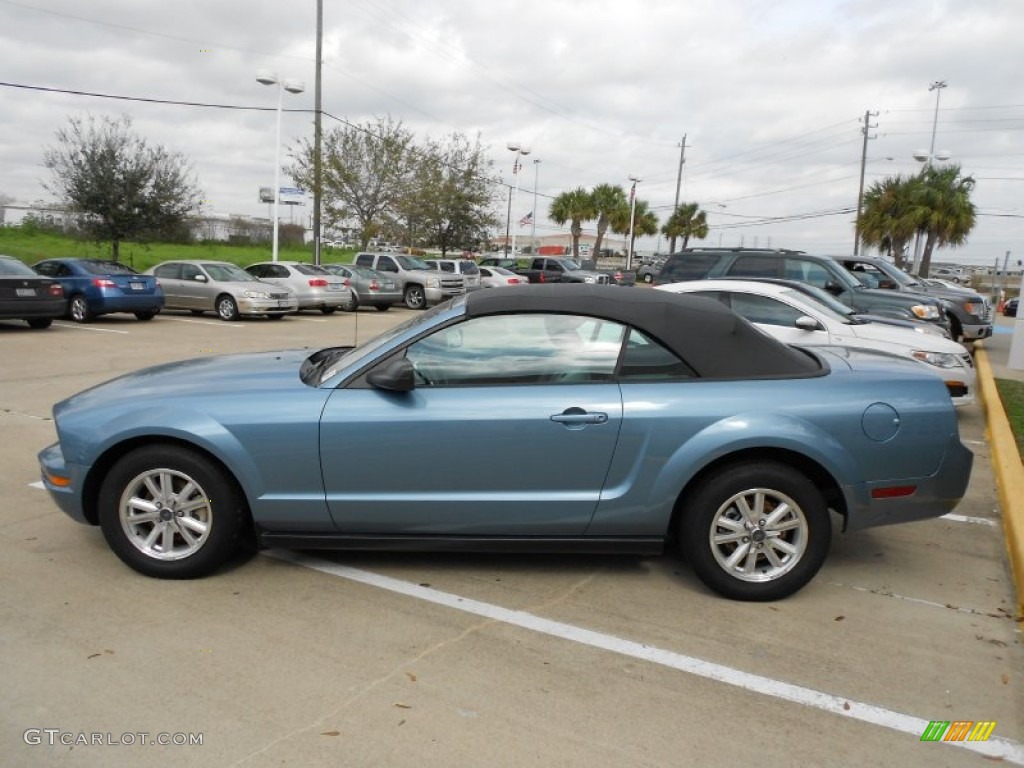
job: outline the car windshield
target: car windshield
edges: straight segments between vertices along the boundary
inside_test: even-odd
[[[408,270],[429,270],[430,268],[426,263],[416,258],[402,255],[404,256],[396,256],[395,259],[402,268]]]
[[[819,287],[808,284],[802,284],[799,290],[791,289],[790,294],[799,297],[800,295],[822,305],[845,323],[859,323],[855,316],[855,310],[840,301],[827,291]]]
[[[220,282],[258,282],[258,279],[236,265],[224,263],[204,263],[202,266],[213,280]]]
[[[826,303],[797,290],[787,289],[780,294],[797,303],[809,304],[818,312],[827,316],[830,320],[850,325],[852,310],[835,300]],[[827,292],[821,291],[827,296]]]
[[[337,374],[341,368],[356,364],[403,334],[414,326],[427,321],[434,316],[464,302],[464,296],[460,296],[441,303],[426,311],[413,316],[361,346],[354,348],[342,348],[337,354],[326,356],[318,362],[315,369],[311,371],[310,376],[313,386],[319,386]]]
[[[102,275],[134,275],[138,274],[134,269],[122,263],[104,260],[83,260],[79,262],[83,268],[91,274]]]
[[[475,263],[475,262],[464,260],[459,262],[460,267],[459,267],[461,274],[474,275],[479,274],[479,269]]]
[[[38,277],[39,275],[27,265],[17,259],[0,258],[0,275],[4,275],[29,276]]]
[[[297,264],[292,265],[297,272],[304,275],[322,275],[329,274],[331,273],[319,266],[304,264]]]
[[[577,262],[571,259],[565,259],[562,261],[567,271],[574,271],[582,269],[581,265]]]

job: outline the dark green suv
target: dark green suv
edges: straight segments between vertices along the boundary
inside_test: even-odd
[[[727,277],[788,279],[810,284],[829,291],[840,301],[860,313],[928,322],[948,330],[948,320],[939,301],[930,296],[867,288],[839,263],[830,257],[812,255],[801,251],[745,248],[688,248],[669,256],[655,280],[656,285],[695,280]]]

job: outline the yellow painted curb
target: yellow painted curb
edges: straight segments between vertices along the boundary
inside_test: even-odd
[[[1017,589],[1017,616],[1024,616],[1024,469],[1018,448],[999,395],[983,343],[977,342],[975,346],[975,357],[982,404],[985,411],[988,436],[991,447],[992,461],[996,476],[1010,565]]]

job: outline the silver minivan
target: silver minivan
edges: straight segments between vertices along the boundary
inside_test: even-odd
[[[157,277],[165,296],[165,310],[190,310],[194,315],[213,310],[224,321],[236,320],[240,315],[264,315],[276,319],[298,310],[298,301],[289,289],[261,281],[236,265],[228,262],[197,260],[180,260],[160,263],[145,272]]]

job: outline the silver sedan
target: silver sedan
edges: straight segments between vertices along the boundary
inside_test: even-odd
[[[193,260],[162,262],[146,272],[155,276],[163,289],[166,309],[191,310],[195,315],[214,310],[223,321],[236,320],[241,315],[265,315],[275,319],[298,310],[298,301],[288,288],[269,284],[258,279],[236,265],[228,262]]]
[[[392,305],[404,303],[404,297],[401,287],[392,276],[366,267],[341,264],[323,264],[322,268],[346,280],[353,293],[353,301],[344,309],[354,311],[363,305],[375,307],[379,311],[387,311]]]
[[[352,290],[339,277],[316,265],[292,261],[259,262],[245,268],[247,272],[263,281],[290,289],[296,296],[299,310],[318,309],[325,314],[331,314],[337,310],[346,308],[352,301]]]

